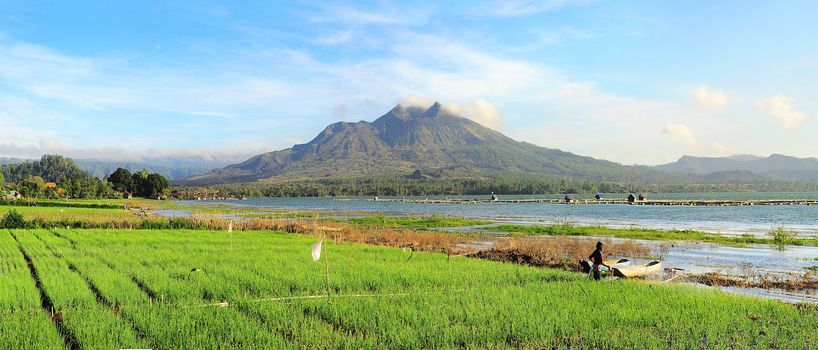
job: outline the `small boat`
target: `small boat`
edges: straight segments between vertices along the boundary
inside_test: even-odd
[[[584,273],[589,273],[592,268],[592,264],[588,261],[583,259],[583,260],[578,261]],[[612,264],[608,264],[612,267],[625,267],[630,265],[630,260],[626,259],[620,259]],[[602,272],[606,272],[608,268],[601,266],[600,268]]]
[[[627,278],[641,277],[657,273],[657,272],[661,271],[661,262],[657,261],[651,261],[649,263],[631,266],[621,267],[612,267],[614,277]]]

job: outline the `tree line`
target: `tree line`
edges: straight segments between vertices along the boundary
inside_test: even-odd
[[[17,164],[9,164],[0,166],[0,188],[16,191],[26,198],[117,198],[122,196],[124,189],[108,179],[100,179],[79,168],[72,159],[59,155],[43,155],[39,161],[28,161]],[[169,184],[167,179],[157,173],[149,174],[144,170],[133,175],[130,184],[135,184],[134,187],[128,187],[128,191],[138,196],[150,197],[169,192]]]

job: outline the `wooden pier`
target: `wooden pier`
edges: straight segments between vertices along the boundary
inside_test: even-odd
[[[741,206],[764,205],[818,205],[818,199],[773,199],[751,200],[659,200],[646,199],[629,202],[627,198],[580,199],[572,199],[569,201],[558,199],[535,198],[523,199],[505,199],[493,200],[486,198],[462,199],[418,199],[396,198],[377,198],[371,200],[378,202],[396,202],[418,204],[473,204],[518,203],[522,204],[529,203],[563,204],[570,205],[597,205],[608,204],[631,205],[676,206]]]

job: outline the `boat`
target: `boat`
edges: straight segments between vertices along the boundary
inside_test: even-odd
[[[654,274],[661,271],[661,261],[652,261],[645,264],[636,265],[632,266],[616,267],[612,267],[613,275],[617,277],[624,278],[644,277],[645,276]]]
[[[584,273],[588,273],[591,271],[592,265],[589,261],[583,259],[579,261],[579,265],[580,265]],[[608,264],[612,267],[625,267],[630,265],[630,260],[625,258],[617,260],[614,264]],[[606,272],[607,268],[603,266],[600,268],[602,272]]]

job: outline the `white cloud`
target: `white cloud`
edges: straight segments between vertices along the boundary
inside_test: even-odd
[[[684,144],[691,148],[696,148],[699,146],[699,142],[695,136],[689,129],[686,125],[680,124],[666,124],[662,131],[665,134],[674,142]]]
[[[80,148],[65,142],[48,138],[41,138],[38,144],[20,144],[12,142],[0,143],[0,156],[6,157],[29,158],[38,158],[45,154],[58,154],[77,159],[111,160],[137,162],[149,162],[153,160],[167,158],[185,158],[190,159],[195,158],[204,161],[230,163],[242,161],[254,155],[269,151],[271,147],[259,147],[258,142],[250,148],[219,148],[199,150],[183,149],[167,149],[163,150],[151,149],[143,151],[134,151],[116,147],[86,148]]]
[[[479,9],[478,12],[494,16],[507,17],[527,16],[544,12],[554,11],[566,6],[578,4],[587,4],[594,0],[543,0],[539,1],[531,0],[500,0],[494,2],[487,7]]]
[[[793,98],[780,94],[775,94],[769,98],[758,101],[757,105],[760,110],[779,122],[782,127],[786,129],[791,129],[796,127],[807,120],[807,115],[795,108],[795,101]]]
[[[342,23],[352,25],[405,25],[422,23],[428,21],[428,12],[423,9],[417,8],[408,8],[398,9],[386,3],[380,8],[373,10],[362,10],[349,6],[344,6],[332,5],[322,8],[320,13],[309,18],[315,22],[331,22]]]
[[[405,107],[415,107],[424,108],[424,109],[429,107],[437,101],[431,98],[422,96],[414,95],[410,95],[403,98],[398,101],[398,105],[399,104]]]
[[[723,92],[704,86],[698,86],[693,92],[694,99],[700,106],[715,110],[719,110],[724,108],[728,105],[729,101],[727,94]]]
[[[329,35],[317,38],[316,42],[320,44],[329,46],[343,44],[350,42],[355,37],[355,33],[350,30],[346,30],[348,31],[343,31]]]
[[[712,144],[712,150],[716,155],[720,155],[723,156],[735,154],[735,152],[730,148],[718,141],[714,141]]]
[[[226,72],[202,74],[198,72],[169,67],[136,68],[136,63],[121,59],[70,56],[48,48],[29,44],[0,44],[0,82],[5,82],[33,97],[67,103],[74,107],[96,111],[105,111],[118,108],[125,108],[156,112],[168,112],[193,116],[227,117],[235,115],[238,110],[262,106],[269,106],[284,102],[302,86],[294,82],[283,82],[272,78]]]
[[[479,123],[482,125],[496,130],[502,128],[503,124],[502,118],[496,107],[487,101],[480,99],[476,99],[466,103],[456,103],[445,101],[436,101],[431,98],[415,95],[411,95],[399,100],[399,104],[406,107],[419,107],[425,109],[431,106],[434,102],[440,102],[444,110],[454,115],[467,118]]]
[[[485,126],[496,130],[502,128],[503,124],[501,116],[496,107],[485,100],[478,99],[470,103],[461,105],[454,103],[443,104],[444,109],[455,115],[466,117]]]

